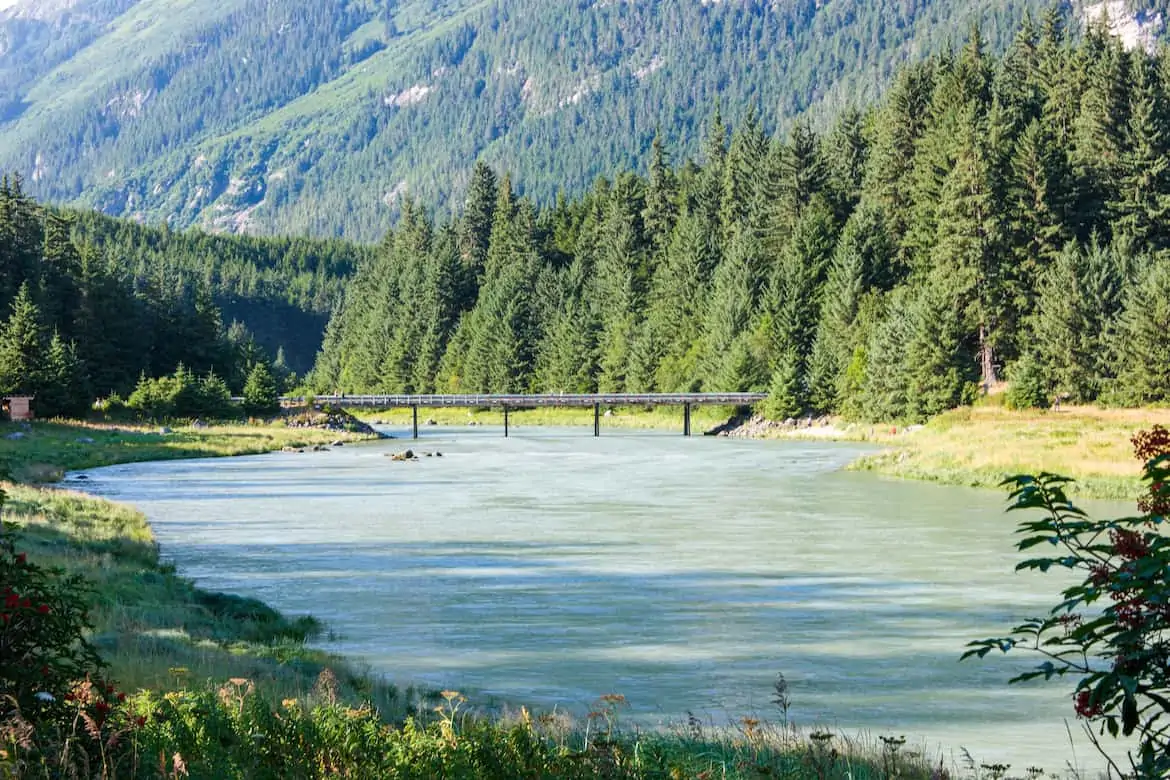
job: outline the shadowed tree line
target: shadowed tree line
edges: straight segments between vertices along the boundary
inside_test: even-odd
[[[303,372],[320,342],[322,326],[345,277],[363,259],[365,249],[340,242],[220,237],[148,228],[94,214],[63,212],[40,206],[23,193],[19,179],[5,178],[0,185],[0,395],[14,392],[35,393],[37,412],[43,416],[84,414],[95,397],[130,393],[144,376],[212,377],[216,397],[242,391],[253,368],[262,363],[277,377],[287,378],[298,365]],[[224,307],[243,319],[225,324]],[[295,357],[285,358],[284,344]]]

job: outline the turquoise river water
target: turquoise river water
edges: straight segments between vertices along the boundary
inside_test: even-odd
[[[965,641],[995,635],[1053,603],[1060,582],[1054,576],[1014,572],[1013,517],[1004,514],[1005,494],[892,480],[841,470],[863,450],[842,444],[733,440],[610,430],[595,440],[586,429],[514,429],[508,440],[493,428],[428,429],[420,442],[385,441],[315,453],[125,465],[91,471],[87,491],[139,506],[149,517],[165,556],[205,588],[255,596],[289,613],[314,613],[340,637],[327,648],[362,659],[397,682],[461,689],[476,696],[584,712],[602,693],[623,693],[631,707],[625,718],[669,725],[692,714],[720,725],[746,715],[779,719],[770,699],[777,672],[790,682],[793,721],[856,733],[904,735],[960,767],[962,747],[981,762],[1063,771],[1074,756],[1065,722],[1076,737],[1075,758],[1082,768],[1098,764],[1074,717],[1066,685],[1007,686],[1007,678],[1033,662],[1024,656],[959,662]],[[444,454],[415,463],[393,462],[385,456],[406,446]]]

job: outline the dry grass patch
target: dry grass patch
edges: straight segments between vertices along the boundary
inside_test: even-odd
[[[860,459],[853,467],[895,476],[964,485],[993,487],[1012,474],[1050,472],[1077,479],[1076,493],[1084,497],[1133,499],[1139,492],[1140,464],[1134,459],[1130,439],[1138,431],[1158,424],[1170,426],[1170,409],[1103,409],[1095,407],[1066,407],[1060,410],[1013,411],[990,405],[961,408],[938,416],[922,428],[897,436],[892,449]]]

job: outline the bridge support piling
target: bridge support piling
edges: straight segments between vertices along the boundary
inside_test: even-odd
[[[684,403],[684,430],[683,435],[689,438],[692,434],[691,427],[691,403]]]
[[[594,437],[600,437],[600,403],[594,403]]]
[[[504,423],[504,434],[507,439],[509,436],[509,409],[507,405],[503,405]]]
[[[413,439],[417,440],[419,438],[418,417],[418,406],[413,404],[412,408],[413,430]]]

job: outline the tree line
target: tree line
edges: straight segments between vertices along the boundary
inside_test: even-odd
[[[148,228],[96,214],[62,211],[40,205],[24,193],[19,177],[0,179],[0,394],[31,393],[39,416],[82,416],[95,398],[129,394],[154,378],[174,375],[179,396],[197,384],[213,399],[242,392],[257,364],[286,384],[296,369],[285,356],[284,344],[301,356],[302,367],[319,344],[326,315],[347,276],[364,260],[365,248],[339,242],[221,237]],[[242,317],[225,323],[222,305]],[[249,330],[254,324],[266,334],[263,342]]]
[[[401,222],[351,282],[329,326],[310,381],[316,389],[351,392],[768,391],[771,417],[837,412],[857,419],[918,420],[965,402],[1011,378],[1010,403],[1026,407],[1060,400],[1144,404],[1170,400],[1170,367],[1160,346],[1170,323],[1170,53],[1126,50],[1101,28],[1073,37],[1056,10],[1023,23],[1002,56],[991,56],[977,28],[960,49],[904,66],[882,102],[864,111],[848,110],[823,134],[801,121],[782,137],[770,137],[750,111],[730,134],[717,110],[707,123],[699,159],[673,164],[663,142],[654,141],[642,174],[600,179],[584,196],[539,209],[485,164],[475,166],[461,217],[437,225],[416,202],[405,202]]]

